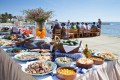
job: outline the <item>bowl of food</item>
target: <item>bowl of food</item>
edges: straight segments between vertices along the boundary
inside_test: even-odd
[[[71,67],[59,67],[57,70],[57,77],[61,80],[74,80],[76,78],[77,70]]]
[[[93,56],[89,58],[89,59],[93,60],[95,65],[100,65],[104,63],[104,58],[97,56]]]
[[[77,66],[81,68],[86,68],[84,69],[92,68],[92,67],[94,63],[94,61],[88,58],[79,58],[76,62],[76,66]]]
[[[59,57],[55,59],[55,61],[58,66],[68,66],[72,65],[73,60],[71,58],[65,57]]]
[[[28,74],[35,76],[45,75],[50,73],[54,71],[52,70],[54,70],[58,67],[57,66],[54,62],[48,61],[43,61],[37,60],[39,61],[34,61],[28,62],[23,66],[22,67],[22,71]]]

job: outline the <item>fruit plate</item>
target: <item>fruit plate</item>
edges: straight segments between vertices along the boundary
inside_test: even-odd
[[[24,61],[29,61],[36,60],[39,55],[40,57],[40,53],[36,52],[25,52],[18,54],[13,57],[17,60]],[[33,57],[29,58],[31,57],[28,58],[20,59],[20,57],[27,56],[27,55],[31,55],[35,57]]]
[[[56,71],[57,66],[54,62],[41,60],[36,60],[38,61],[34,61],[28,62],[24,65],[22,67],[22,71],[28,74],[35,76],[41,76],[46,75],[52,73],[55,69]],[[25,71],[28,66],[29,65],[35,63],[36,62],[42,62],[51,64],[52,68],[52,70],[48,71],[50,72],[40,74],[36,73],[37,74],[32,74],[28,73]]]
[[[7,54],[9,54],[11,56],[18,55],[16,54],[22,53],[27,51],[21,48],[17,48],[15,47],[13,48],[9,48],[6,50]]]

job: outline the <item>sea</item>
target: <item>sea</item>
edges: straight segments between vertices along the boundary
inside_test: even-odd
[[[120,22],[109,22],[109,24],[103,24],[101,27],[101,33],[104,35],[112,36],[116,36],[120,37]]]

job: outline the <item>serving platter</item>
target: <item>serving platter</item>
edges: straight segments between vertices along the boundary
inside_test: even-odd
[[[31,61],[37,59],[38,56],[40,56],[40,53],[36,52],[25,52],[18,54],[13,57],[17,60],[24,61]],[[20,59],[21,55],[22,56],[26,55],[24,56],[30,55],[34,55],[36,57],[30,58],[26,59],[28,58],[24,59]]]
[[[56,71],[57,66],[54,62],[41,60],[36,60],[38,61],[34,61],[28,62],[24,65],[22,67],[22,71],[28,74],[35,76],[41,76],[46,75],[53,72],[55,69]],[[36,74],[38,73],[34,74],[31,74],[26,72],[26,69],[28,66],[29,65],[37,62],[41,62],[48,63],[52,66],[52,70],[49,71],[49,72],[41,74]]]

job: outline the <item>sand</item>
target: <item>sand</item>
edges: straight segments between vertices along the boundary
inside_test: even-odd
[[[115,37],[111,36],[101,35],[102,36],[91,37],[83,38],[79,38],[79,40],[82,40],[82,43],[85,47],[85,44],[88,44],[88,48],[91,49],[96,49],[100,51],[101,52],[111,52],[119,56],[120,56],[120,37]]]

